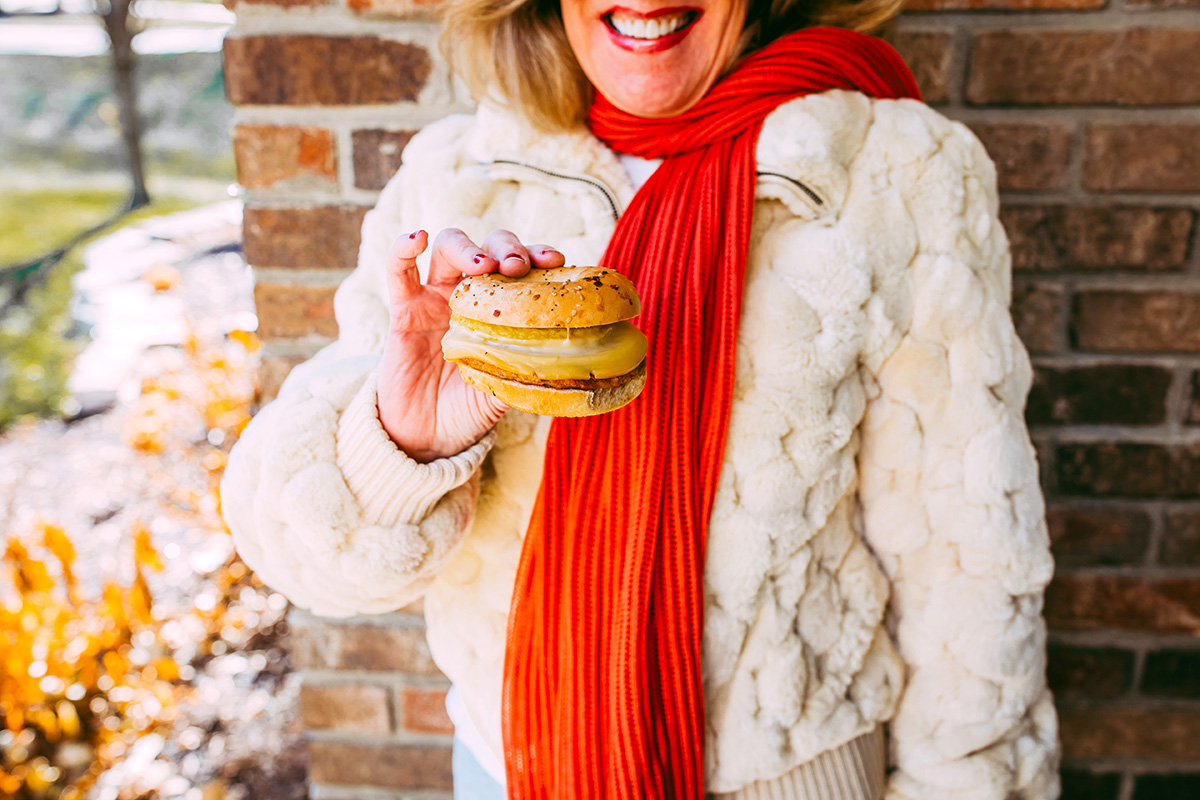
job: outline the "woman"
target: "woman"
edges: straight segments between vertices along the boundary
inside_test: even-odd
[[[1009,270],[990,161],[969,131],[922,106],[898,57],[874,40],[815,22],[870,29],[895,12],[894,4],[702,0],[683,8],[660,0],[528,2],[451,1],[446,29],[459,67],[485,101],[478,113],[430,124],[405,150],[405,164],[365,220],[359,266],[336,294],[340,339],[294,372],[236,447],[222,485],[223,507],[240,552],[261,577],[300,605],[329,616],[390,611],[424,595],[430,650],[453,683],[456,797],[533,797],[936,798],[1050,798],[1057,795],[1056,717],[1045,683],[1041,596],[1051,570],[1036,463],[1021,416],[1031,371],[1008,314]],[[464,384],[439,355],[450,290],[462,276],[564,264],[604,263],[629,274],[642,292],[650,347],[646,394],[624,410],[569,424],[514,412]]]

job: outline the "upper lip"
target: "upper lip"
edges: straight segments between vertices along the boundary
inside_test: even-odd
[[[672,15],[688,12],[700,12],[699,8],[683,6],[664,8],[646,12],[640,11],[622,6],[614,6],[601,14],[601,18],[606,18],[615,13],[619,13],[627,16],[644,19],[652,19],[663,16]]]

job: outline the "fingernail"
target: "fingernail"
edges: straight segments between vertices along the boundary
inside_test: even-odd
[[[482,260],[486,257],[482,254],[480,254],[475,256],[473,260],[475,264],[478,264],[482,262]]]
[[[409,238],[414,240],[417,235],[417,232],[413,232],[409,234]]]
[[[517,253],[511,253],[505,257],[505,261],[512,259],[517,259],[524,262],[524,257]]]

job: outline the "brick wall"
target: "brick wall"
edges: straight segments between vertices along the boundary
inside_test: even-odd
[[[1195,244],[1200,197],[1200,0],[914,0],[893,34],[932,104],[973,127],[998,163],[1005,225],[1012,239],[1015,271],[1013,313],[1037,369],[1027,414],[1039,452],[1059,571],[1046,600],[1051,633],[1050,680],[1059,697],[1065,753],[1063,797],[1092,800],[1152,800],[1200,796],[1200,307],[1200,250]],[[410,134],[422,124],[467,105],[436,54],[431,0],[237,0],[238,22],[225,48],[229,97],[239,108],[234,137],[240,182],[248,189],[244,248],[256,271],[261,332],[267,341],[263,378],[269,394],[291,367],[336,335],[331,302],[334,288],[353,266],[362,216],[399,162]],[[303,710],[308,727],[314,798],[445,797],[449,787],[449,725],[440,706],[446,684],[428,658],[419,607],[338,625],[295,613],[294,660],[305,676]]]

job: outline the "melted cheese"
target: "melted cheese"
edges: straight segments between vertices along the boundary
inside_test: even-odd
[[[648,343],[641,331],[627,321],[610,325],[582,328],[531,329],[492,325],[455,316],[451,327],[442,340],[443,355],[447,360],[476,359],[517,375],[544,380],[582,380],[617,377],[634,370],[646,356]]]

